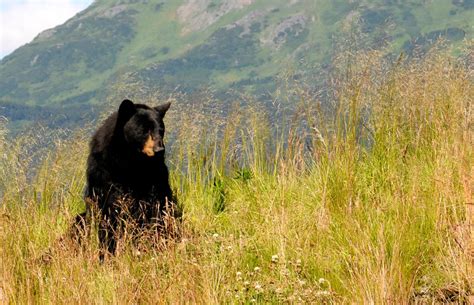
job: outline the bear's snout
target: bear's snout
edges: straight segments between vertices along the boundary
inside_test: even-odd
[[[154,139],[150,136],[149,135],[146,141],[143,146],[142,152],[148,156],[150,157],[154,156],[155,152],[154,147],[155,147],[155,143]]]
[[[153,157],[155,154],[164,150],[164,146],[163,141],[164,140],[160,139],[155,140],[152,136],[148,136],[147,140],[144,145],[142,151],[145,154],[150,157]]]

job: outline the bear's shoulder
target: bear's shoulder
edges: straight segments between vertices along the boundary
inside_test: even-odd
[[[105,151],[111,144],[114,133],[117,120],[118,113],[114,112],[107,118],[97,130],[94,134],[91,140],[90,145],[90,149],[91,153],[97,153]]]

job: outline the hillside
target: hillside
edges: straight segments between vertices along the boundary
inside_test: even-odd
[[[14,122],[37,120],[60,126],[83,121],[96,108],[101,108],[117,82],[138,82],[151,91],[192,93],[203,87],[209,87],[218,92],[226,92],[230,89],[254,93],[272,91],[277,74],[290,68],[300,72],[310,68],[315,73],[330,66],[332,56],[341,46],[368,49],[383,48],[388,52],[411,52],[416,44],[427,46],[441,36],[454,44],[473,36],[474,0],[407,1],[383,0],[374,1],[284,0],[191,0],[173,1],[151,0],[96,0],[92,5],[62,25],[39,34],[32,42],[18,49],[0,61],[0,112]]]
[[[9,140],[4,137],[4,125],[0,119],[0,290],[0,303],[5,304],[474,304],[474,176],[473,96],[472,69],[462,59],[445,53],[431,53],[423,59],[406,58],[394,61],[376,52],[354,55],[350,72],[336,78],[329,89],[339,109],[329,114],[320,111],[318,97],[300,88],[299,110],[285,128],[268,120],[269,114],[252,103],[236,109],[226,118],[198,114],[193,110],[181,113],[173,105],[166,115],[167,163],[173,190],[183,211],[180,223],[165,221],[169,234],[178,238],[165,238],[141,227],[139,238],[132,222],[118,232],[119,244],[117,255],[100,262],[97,229],[83,235],[81,247],[68,234],[73,218],[84,209],[85,165],[88,152],[89,131],[82,129],[63,141],[41,130]],[[47,137],[55,145],[32,151],[31,146]],[[32,163],[39,154],[42,163],[32,175]],[[305,123],[315,128],[304,129]]]

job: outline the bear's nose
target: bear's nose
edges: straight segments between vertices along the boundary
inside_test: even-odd
[[[163,140],[159,139],[161,140],[157,140],[156,139],[155,144],[153,148],[154,152],[159,152],[164,150],[165,149],[164,146]]]

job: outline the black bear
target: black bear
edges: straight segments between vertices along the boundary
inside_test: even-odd
[[[171,103],[166,103],[153,108],[143,104],[135,104],[129,100],[124,100],[121,104],[118,111],[110,115],[96,132],[90,143],[90,152],[87,162],[87,184],[85,192],[87,207],[94,206],[98,210],[99,218],[99,241],[101,248],[101,261],[106,250],[114,255],[117,244],[117,238],[116,233],[123,224],[123,216],[125,211],[128,218],[134,221],[139,226],[152,226],[159,228],[162,224],[164,213],[174,210],[173,195],[169,183],[169,174],[165,161],[165,152],[164,139],[165,127],[163,119]]]

